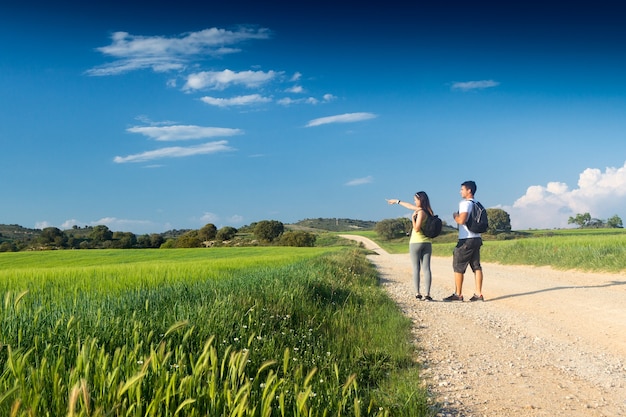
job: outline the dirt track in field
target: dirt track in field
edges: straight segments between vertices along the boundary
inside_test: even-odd
[[[483,263],[484,277],[483,291],[485,302],[441,302],[454,291],[451,258],[433,258],[431,265],[433,280],[431,292],[434,302],[416,301],[408,254],[390,255],[371,240],[346,234],[344,237],[362,242],[365,247],[377,253],[367,257],[379,270],[384,287],[414,324],[413,331],[416,345],[419,349],[418,360],[423,363],[422,381],[429,387],[433,403],[441,407],[439,416],[484,416],[493,417],[526,416],[565,416],[569,417],[626,416],[626,275],[554,270],[548,267],[515,266]],[[466,301],[474,291],[473,273],[467,270],[463,291]]]

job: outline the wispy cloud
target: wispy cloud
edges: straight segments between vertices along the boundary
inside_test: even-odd
[[[366,177],[353,179],[349,181],[344,185],[348,186],[357,186],[371,183],[373,182],[373,178],[372,176],[368,176]]]
[[[126,129],[131,133],[138,133],[158,141],[178,141],[198,139],[203,139],[217,137],[233,136],[243,133],[242,129],[211,127],[207,127],[191,125],[175,125],[171,126],[137,126]]]
[[[241,50],[232,46],[249,40],[268,39],[271,35],[269,30],[264,28],[250,28],[242,27],[233,31],[224,29],[212,28],[196,32],[185,33],[175,37],[132,35],[126,32],[114,32],[111,37],[112,41],[110,45],[98,48],[99,52],[116,60],[112,62],[89,70],[86,74],[94,76],[103,76],[116,75],[136,70],[151,69],[156,72],[163,72],[183,69],[191,59],[213,57],[240,52]]]
[[[451,87],[452,90],[469,91],[474,90],[478,90],[495,87],[499,85],[500,83],[496,81],[492,80],[480,80],[482,81],[477,81],[457,82],[453,83]]]
[[[214,106],[221,107],[244,106],[271,102],[273,100],[271,98],[262,96],[259,94],[254,94],[250,95],[239,96],[230,98],[220,98],[208,96],[202,97],[201,100],[205,103]]]
[[[314,119],[310,121],[306,124],[306,127],[311,127],[335,123],[350,123],[362,121],[370,119],[377,117],[378,116],[372,113],[363,112],[358,113],[349,113],[338,115],[320,118]]]
[[[136,154],[125,156],[117,156],[113,159],[115,163],[137,163],[146,162],[158,159],[186,157],[204,154],[211,154],[221,152],[231,151],[235,149],[228,146],[228,141],[216,141],[195,146],[185,147],[168,147]]]
[[[221,71],[205,71],[191,74],[187,76],[187,80],[183,88],[184,91],[199,90],[206,89],[223,90],[232,85],[241,85],[248,88],[256,88],[268,82],[277,77],[280,73],[273,71],[264,72],[262,71],[245,71],[237,72],[228,69]]]
[[[560,182],[549,182],[546,186],[536,185],[528,187],[525,194],[516,200],[512,206],[502,206],[503,209],[509,213],[513,229],[520,230],[531,228],[540,228],[567,227],[568,218],[577,214],[588,213],[593,217],[605,220],[620,212],[626,204],[626,163],[621,168],[608,167],[604,172],[596,168],[588,168],[579,174],[578,188],[570,189],[566,183]]]

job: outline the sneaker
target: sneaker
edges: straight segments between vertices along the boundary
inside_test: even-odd
[[[426,295],[424,298],[424,301],[433,301],[432,297],[430,295]]]
[[[470,299],[469,301],[473,302],[476,301],[484,301],[483,295],[478,295],[474,294]]]
[[[421,300],[423,298],[421,294],[417,294],[415,297],[417,298],[415,299]]]
[[[452,295],[443,299],[443,301],[449,302],[452,301],[463,301],[463,297],[462,295],[452,294]]]

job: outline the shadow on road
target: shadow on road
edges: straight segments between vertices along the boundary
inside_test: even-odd
[[[605,284],[595,285],[566,286],[552,287],[554,288],[548,288],[532,291],[514,294],[511,294],[488,299],[489,302],[494,301],[523,296],[531,295],[544,292],[571,289],[588,289],[609,287],[613,286],[622,285],[626,285],[626,281],[611,281]]]

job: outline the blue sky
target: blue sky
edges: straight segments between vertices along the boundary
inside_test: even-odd
[[[426,190],[436,211],[450,224],[458,203],[460,182],[471,179],[478,183],[477,197],[486,207],[499,207],[509,211],[514,229],[566,227],[569,216],[585,212],[604,220],[616,214],[626,221],[626,20],[619,1],[563,5],[559,2],[507,2],[503,5],[477,2],[384,2],[368,5],[357,2],[199,2],[182,0],[175,2],[64,2],[0,6],[0,127],[2,191],[0,222],[34,228],[106,224],[112,230],[146,233],[201,227],[207,223],[236,227],[268,219],[291,223],[307,218],[334,217],[376,221],[408,214],[397,206],[387,206],[385,198],[411,199],[415,191]]]

